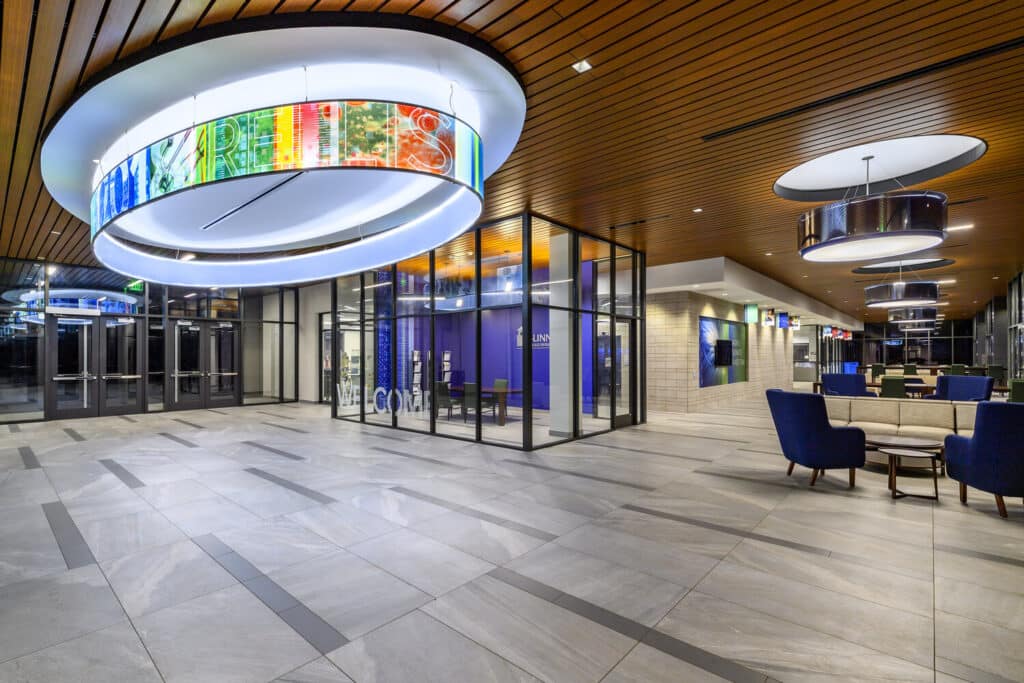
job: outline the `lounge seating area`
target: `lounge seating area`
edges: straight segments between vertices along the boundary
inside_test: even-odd
[[[905,495],[896,488],[895,477],[902,460],[929,462],[933,470],[940,464],[944,475],[958,483],[961,503],[967,503],[967,486],[994,494],[999,515],[1008,518],[1005,497],[1024,498],[1024,404],[970,399],[959,401],[937,398],[929,401],[817,394],[770,389],[766,396],[783,455],[789,460],[787,475],[792,475],[795,464],[812,469],[810,485],[814,485],[827,469],[849,469],[849,487],[855,487],[856,469],[868,463],[887,464],[889,471],[889,488],[894,498],[908,496],[938,500],[938,481],[936,472],[936,496]],[[958,386],[954,383],[943,387],[947,395],[977,390],[977,383]],[[993,378],[954,376],[949,379],[988,380],[984,383],[990,390]],[[877,448],[880,443],[900,444],[906,442],[907,449]],[[886,456],[883,460],[873,456],[878,453]]]

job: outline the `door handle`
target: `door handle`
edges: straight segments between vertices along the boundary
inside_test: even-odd
[[[96,376],[92,375],[77,375],[73,376],[54,376],[51,380],[57,382],[80,381],[92,381],[96,379]]]
[[[210,372],[209,375],[212,376],[238,376],[239,373],[235,372]]]
[[[115,379],[134,380],[141,379],[143,375],[136,375],[114,374],[104,375],[103,374],[102,379],[107,380]]]

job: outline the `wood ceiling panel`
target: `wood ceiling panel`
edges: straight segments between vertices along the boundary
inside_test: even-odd
[[[684,2],[647,0],[176,0],[6,0],[0,54],[0,186],[8,201],[0,206],[0,254],[91,264],[87,225],[63,211],[41,187],[38,171],[39,126],[70,98],[80,79],[144,47],[201,26],[276,12],[372,11],[406,13],[460,27],[489,41],[516,65],[528,91],[528,119],[519,145],[504,167],[487,182],[486,216],[499,216],[531,208],[591,232],[646,249],[651,264],[725,255],[859,316],[866,278],[849,272],[857,264],[809,264],[795,252],[795,220],[807,206],[775,197],[770,186],[783,171],[820,153],[886,136],[942,132],[974,133],[990,142],[990,153],[970,167],[931,182],[927,187],[948,193],[952,202],[983,196],[983,200],[950,206],[950,222],[974,221],[974,231],[955,233],[935,253],[957,260],[941,274],[958,280],[948,291],[947,315],[968,315],[988,301],[1024,263],[1018,218],[1024,211],[1024,6],[1018,2],[884,1],[751,0]],[[1019,38],[1003,51],[930,72],[931,65]],[[569,67],[585,57],[595,68],[580,76]],[[704,139],[709,134],[758,121],[770,118],[722,137]],[[911,78],[884,83],[915,68],[924,70]],[[74,10],[64,30],[64,14],[70,5]]]

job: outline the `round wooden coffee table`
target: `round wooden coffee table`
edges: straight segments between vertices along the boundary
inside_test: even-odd
[[[881,447],[878,452],[888,457],[889,473],[889,479],[888,483],[892,498],[913,497],[934,500],[938,500],[938,465],[939,453],[907,448],[897,448]],[[934,495],[930,496],[903,492],[898,489],[896,483],[896,474],[901,458],[916,459],[926,459],[930,460],[934,489]]]
[[[865,443],[870,446],[874,446],[880,448],[899,448],[923,450],[941,449],[943,444],[939,441],[927,438],[892,435],[865,434]]]

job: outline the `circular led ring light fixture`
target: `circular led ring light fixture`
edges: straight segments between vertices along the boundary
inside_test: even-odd
[[[978,138],[964,135],[940,134],[889,139],[850,147],[826,154],[799,165],[781,176],[774,185],[774,192],[780,197],[800,201],[818,201],[841,200],[850,196],[889,192],[936,178],[966,166],[983,156],[987,150],[986,142]],[[865,157],[870,159],[870,182],[865,182]]]
[[[461,31],[404,16],[291,16],[242,21],[183,34],[108,70],[66,107],[46,133],[41,156],[42,177],[54,198],[78,217],[90,221],[95,257],[113,270],[150,281],[189,286],[252,286],[305,282],[375,268],[429,251],[467,230],[482,213],[484,180],[502,164],[516,144],[525,118],[525,98],[520,81],[508,61],[487,44]]]
[[[868,264],[855,268],[852,272],[856,274],[885,274],[926,270],[948,266],[955,263],[954,259],[942,258],[912,258],[899,260]]]
[[[843,262],[896,256],[930,248],[942,243],[945,238],[946,211],[947,197],[942,193],[909,191],[882,195],[872,195],[818,207],[800,217],[798,224],[798,248],[804,259],[815,262]]]
[[[936,282],[896,282],[874,285],[865,288],[865,302],[867,307],[874,308],[904,308],[920,306],[933,306],[938,302],[939,288]]]
[[[901,325],[907,325],[919,323],[933,323],[937,320],[938,309],[934,307],[913,307],[902,309],[891,309],[888,316],[889,322]]]

